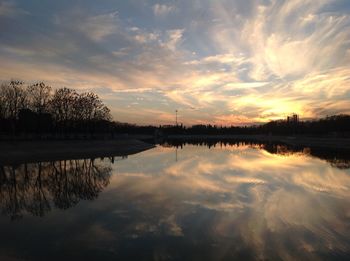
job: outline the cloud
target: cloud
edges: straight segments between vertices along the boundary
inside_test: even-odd
[[[234,54],[228,53],[224,54],[220,54],[209,56],[207,56],[199,60],[195,60],[187,62],[187,64],[198,65],[202,65],[215,63],[222,64],[227,64],[229,65],[234,64],[238,65],[244,62],[246,60],[242,57],[236,57]]]
[[[0,3],[0,18],[1,16],[8,17],[13,17],[17,15],[27,15],[30,13],[18,7],[17,7],[15,3],[12,1],[4,1]]]
[[[174,6],[165,4],[155,4],[153,7],[153,9],[154,15],[160,17],[168,15],[170,13],[175,11],[177,9]]]
[[[166,32],[167,36],[167,41],[165,42],[165,46],[171,50],[174,51],[176,50],[178,44],[182,41],[184,30],[185,29],[176,29],[172,30],[169,30]]]
[[[120,104],[112,102],[124,98],[125,106],[130,106],[130,114],[140,115],[132,120],[149,123],[167,119],[138,114],[140,108],[168,112],[172,112],[176,108],[182,111],[182,119],[186,124],[216,122],[222,124],[256,123],[280,118],[292,112],[297,112],[303,117],[320,117],[328,114],[348,112],[350,45],[350,17],[347,9],[340,10],[334,1],[275,1],[210,1],[199,4],[195,1],[178,1],[175,6],[168,3],[151,4],[146,1],[140,5],[132,1],[123,4],[113,3],[99,5],[92,3],[84,7],[78,4],[70,5],[64,2],[53,8],[43,5],[40,11],[46,10],[46,16],[42,16],[34,4],[25,6],[19,2],[2,2],[0,6],[1,30],[0,56],[2,61],[0,69],[2,79],[19,78],[32,81],[36,78],[48,81],[55,87],[64,85],[82,89],[99,90],[107,87],[113,90],[110,105],[115,112],[120,111]],[[127,92],[132,97],[147,97],[136,106],[131,98],[126,97]],[[10,15],[24,9],[29,15]],[[145,12],[145,5],[154,10],[153,14]],[[123,113],[123,121],[128,121],[127,113]]]
[[[341,30],[345,26],[349,26],[350,21],[348,16],[325,13],[321,13],[321,9],[325,6],[326,1],[289,1],[280,5],[278,1],[274,1],[268,6],[260,6],[257,10],[256,17],[250,21],[246,21],[243,30],[243,40],[247,42],[251,47],[251,61],[254,65],[251,77],[257,79],[265,79],[271,76],[282,78],[291,77],[299,77],[315,71],[328,69],[336,64],[340,65],[344,63],[344,51],[346,48],[344,44],[348,45],[345,40],[349,35],[348,30]],[[300,18],[300,16],[313,17],[306,22]]]
[[[111,12],[92,16],[85,13],[80,10],[76,11],[75,10],[70,12],[68,16],[66,14],[54,15],[54,24],[61,27],[65,27],[70,30],[79,31],[88,37],[95,41],[101,41],[108,36],[112,35],[118,32],[118,27],[119,23],[118,12],[116,11]]]
[[[79,29],[85,32],[93,39],[97,41],[103,40],[107,36],[111,35],[117,31],[117,17],[118,13],[117,12],[113,12],[111,13],[105,14],[91,17],[87,18],[86,21],[79,26]]]

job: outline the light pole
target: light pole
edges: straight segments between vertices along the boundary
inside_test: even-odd
[[[176,116],[176,127],[178,125],[177,116],[178,110],[175,110]]]

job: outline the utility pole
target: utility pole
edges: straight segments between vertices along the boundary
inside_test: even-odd
[[[175,110],[176,116],[176,127],[178,124],[177,115],[178,111],[179,110]]]

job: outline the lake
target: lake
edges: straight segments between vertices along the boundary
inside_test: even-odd
[[[0,229],[1,233],[0,260],[223,260],[350,260],[350,162],[346,154],[314,151],[306,148],[290,149],[281,145],[239,143],[229,143],[159,145],[153,149],[125,157],[44,162],[0,167]]]

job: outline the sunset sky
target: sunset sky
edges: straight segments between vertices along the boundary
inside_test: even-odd
[[[20,79],[27,82],[44,81],[55,88],[67,86],[82,91],[93,91],[101,97],[111,110],[114,120],[142,124],[173,124],[175,120],[175,110],[179,111],[179,122],[186,124],[210,123],[228,125],[240,125],[253,124],[286,117],[290,113],[298,113],[303,119],[350,112],[350,0],[229,0],[225,1],[193,0],[160,0],[156,1],[136,0],[87,0],[83,1],[61,0],[57,1],[29,0],[0,0],[0,80]]]

